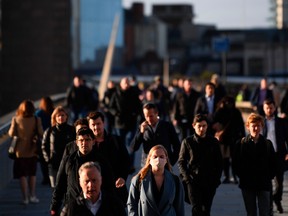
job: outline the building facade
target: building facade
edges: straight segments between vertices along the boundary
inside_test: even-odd
[[[87,0],[72,0],[72,35],[73,47],[72,51],[73,61],[73,67],[78,70],[84,69],[101,70],[103,66],[107,48],[109,44],[113,23],[116,16],[119,16],[119,23],[115,45],[116,51],[114,56],[113,67],[123,67],[121,50],[123,50],[123,38],[124,34],[123,30],[124,26],[124,21],[122,4],[121,0],[107,0],[103,1]]]
[[[45,0],[38,1],[32,0],[2,0],[1,5],[2,17],[1,22],[2,32],[2,67],[0,73],[0,113],[3,114],[16,108],[22,100],[27,99],[37,100],[44,96],[55,94],[61,92],[65,92],[72,79],[71,60],[70,20],[71,16],[70,11],[70,0],[59,0],[55,1]]]

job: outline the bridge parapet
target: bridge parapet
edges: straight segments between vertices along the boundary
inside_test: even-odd
[[[15,110],[3,116],[1,116],[0,121],[0,171],[1,175],[0,182],[0,189],[6,187],[9,182],[10,182],[12,178],[12,174],[13,160],[9,159],[7,154],[9,146],[9,138],[8,134],[7,134],[11,124],[11,120],[13,116],[14,116],[16,111]],[[66,93],[60,93],[62,94],[58,94],[50,96],[55,105],[65,105],[66,95]],[[38,107],[40,100],[36,100],[38,101],[35,101],[35,107]]]

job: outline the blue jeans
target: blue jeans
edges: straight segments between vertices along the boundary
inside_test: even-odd
[[[258,204],[259,216],[270,216],[270,191],[266,191],[250,190],[246,190],[242,189],[242,194],[246,210],[247,214],[247,216],[257,216],[257,202]]]

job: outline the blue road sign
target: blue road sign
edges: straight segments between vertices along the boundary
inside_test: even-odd
[[[230,42],[229,44],[229,39],[226,37],[216,37],[218,38],[213,38],[212,41],[212,46],[214,51],[219,52],[227,52],[229,50]]]

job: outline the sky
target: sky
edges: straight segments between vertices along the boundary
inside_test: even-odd
[[[273,24],[269,18],[271,18],[272,14],[270,11],[270,0],[138,0],[137,2],[142,2],[144,3],[145,13],[147,15],[151,14],[152,4],[174,4],[179,3],[192,4],[194,8],[194,12],[195,16],[194,21],[195,24],[214,24],[218,29],[237,28],[243,29],[256,28],[270,28]],[[122,3],[125,8],[130,8],[133,2],[136,2],[135,0],[122,0]]]

